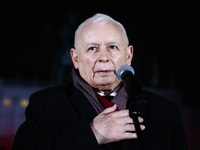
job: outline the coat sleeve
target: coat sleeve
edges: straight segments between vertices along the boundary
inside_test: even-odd
[[[68,150],[78,150],[82,149],[93,150],[98,150],[99,146],[93,133],[86,118],[75,118],[74,120],[66,121],[67,122],[55,130],[51,125],[50,121],[46,118],[48,118],[45,109],[46,108],[39,98],[33,94],[30,98],[29,104],[27,108],[25,113],[26,115],[26,119],[24,123],[20,126],[16,134],[13,144],[12,150]]]

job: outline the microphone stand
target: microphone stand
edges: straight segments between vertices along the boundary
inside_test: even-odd
[[[140,144],[142,150],[144,150],[144,147],[142,133],[140,126],[139,119],[138,121],[139,113],[140,113],[138,109],[137,104],[138,99],[141,95],[142,94],[142,90],[140,86],[135,79],[131,72],[129,72],[124,75],[126,76],[123,76],[125,87],[125,89],[128,95],[128,104],[129,114],[130,116],[133,120],[137,136],[139,144]]]

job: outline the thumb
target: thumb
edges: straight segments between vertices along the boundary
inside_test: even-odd
[[[117,105],[115,104],[111,107],[107,108],[102,112],[103,114],[110,113],[116,111],[117,107]]]

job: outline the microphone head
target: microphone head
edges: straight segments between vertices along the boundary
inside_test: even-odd
[[[117,78],[121,81],[123,81],[122,76],[123,73],[126,72],[131,72],[134,76],[135,74],[135,72],[133,68],[129,65],[123,65],[121,66],[120,66],[116,73]]]

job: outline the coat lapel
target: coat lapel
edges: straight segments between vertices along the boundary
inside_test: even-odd
[[[96,118],[97,114],[97,113],[92,106],[88,100],[82,92],[73,86],[72,86],[70,90],[71,96],[71,102],[74,107],[76,111],[79,115],[81,117],[86,117],[89,123],[90,122],[94,119],[95,116]]]

